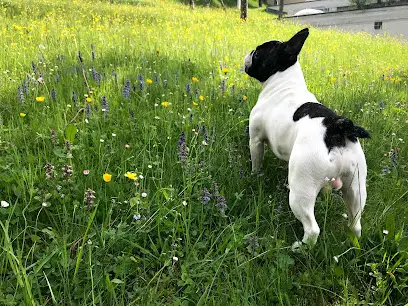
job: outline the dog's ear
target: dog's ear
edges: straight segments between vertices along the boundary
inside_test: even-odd
[[[303,46],[303,45],[309,34],[309,29],[305,28],[294,35],[290,40],[286,42],[286,46],[285,50],[289,55],[293,56],[297,56],[300,52]]]

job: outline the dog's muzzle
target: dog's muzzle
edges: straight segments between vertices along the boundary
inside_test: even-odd
[[[244,60],[245,71],[246,73],[251,66],[252,64],[252,56],[254,52],[253,50],[251,53],[247,54]]]

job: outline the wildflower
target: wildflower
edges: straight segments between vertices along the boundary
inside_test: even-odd
[[[91,97],[86,97],[86,101],[87,103],[91,103],[93,101]]]
[[[164,102],[163,102],[160,104],[164,107],[168,107],[170,103],[166,101]]]
[[[65,145],[66,150],[69,152],[71,151],[71,144],[69,140],[66,140]]]
[[[173,259],[172,257],[173,261],[177,262],[179,260],[178,257],[174,256],[173,255]]]
[[[51,132],[51,139],[54,146],[57,146],[59,143],[54,129],[52,129]]]
[[[136,180],[137,174],[133,172],[126,172],[124,176],[130,179],[131,180]]]
[[[229,71],[229,69],[227,68],[222,68],[222,72],[225,74],[227,74]]]
[[[125,144],[125,148],[128,149],[130,149],[130,145],[129,144]]]
[[[24,113],[20,113],[19,116],[21,117],[25,117],[27,115]]]
[[[201,192],[202,196],[201,194],[200,200],[201,198],[201,203],[205,205],[208,204],[208,203],[211,199],[212,198],[212,194],[208,191],[208,189],[204,187]]]
[[[104,141],[104,139],[100,139],[100,142],[103,143]]]
[[[198,106],[200,104],[194,101],[191,103],[195,106]]]
[[[48,205],[48,203],[47,202],[43,202],[42,205],[42,207],[47,207]]]
[[[141,179],[144,179],[144,176],[143,175],[139,175],[140,180]]]
[[[149,195],[145,192],[144,192],[140,195],[144,198],[145,198]]]
[[[110,134],[113,136],[111,137],[116,137],[118,135],[115,133]]]
[[[131,88],[131,84],[130,80],[126,80],[124,87],[122,90],[122,94],[125,99],[129,99],[130,95]]]
[[[247,96],[245,94],[243,97],[243,101],[247,101]]]
[[[86,203],[88,208],[90,208],[91,205],[93,205],[96,197],[95,196],[95,191],[94,191],[91,189],[89,187],[85,193],[84,198],[84,202]]]
[[[72,166],[68,165],[64,165],[61,170],[62,170],[63,177],[66,179],[68,179],[72,176],[73,172]]]
[[[45,97],[43,96],[38,96],[40,97],[36,97],[36,101],[39,102],[44,102],[45,101]]]
[[[186,144],[186,141],[184,132],[183,131],[180,135],[178,142],[178,153],[180,161],[183,163],[185,162],[188,156],[188,150],[189,150]]]
[[[224,94],[226,89],[226,83],[224,79],[221,81],[220,89],[221,87],[222,94]]]
[[[247,249],[251,255],[252,254],[254,256],[258,255],[257,250],[260,246],[258,237],[254,236],[252,236],[247,239],[247,245],[248,243]]]
[[[31,63],[32,69],[35,75],[36,74],[38,73],[36,64],[34,64],[36,63],[32,61]]]
[[[152,169],[152,165],[150,165],[146,166],[150,169]]]
[[[135,215],[137,214],[133,215],[133,219],[136,221],[140,220],[141,219],[141,215],[139,214]]]
[[[102,110],[104,113],[104,115],[105,121],[108,117],[109,107],[108,102],[106,96],[104,96],[103,95],[101,104],[102,106]]]
[[[389,231],[385,229],[384,228],[383,233],[384,235],[388,235]]]
[[[24,94],[22,88],[19,86],[17,90],[17,92],[18,98],[21,104],[24,104]]]
[[[51,96],[53,101],[57,101],[56,100],[57,93],[55,89],[53,88],[51,91]]]
[[[89,175],[90,171],[91,170],[83,170],[83,174],[85,175]]]
[[[203,101],[204,100],[204,96],[200,95],[199,98],[200,101]]]
[[[46,179],[53,179],[55,176],[55,169],[54,171],[55,167],[50,163],[47,163],[44,167],[45,171]]]
[[[194,77],[192,77],[192,82],[196,83],[199,82],[198,78]]]
[[[100,73],[96,71],[94,67],[92,67],[91,70],[93,80],[97,83],[98,87],[100,85],[102,78],[101,74]]]
[[[111,174],[105,173],[103,176],[103,180],[108,183],[109,182],[111,181],[112,175]]]
[[[2,200],[1,202],[1,206],[2,208],[6,208],[10,206],[10,204],[6,201]]]
[[[146,83],[151,84],[153,83],[153,80],[150,79],[146,79]]]
[[[188,205],[187,201],[184,200],[182,203],[183,206],[187,206]]]
[[[330,82],[333,84],[336,82],[337,78],[332,76],[330,79]]]
[[[191,87],[190,83],[187,83],[186,88],[187,94],[191,94]]]

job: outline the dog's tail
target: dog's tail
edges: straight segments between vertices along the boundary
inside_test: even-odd
[[[338,116],[337,115],[334,124],[337,128],[339,133],[342,134],[350,140],[350,141],[355,142],[357,141],[357,138],[371,138],[370,134],[363,128],[354,124],[350,119],[344,117]]]
[[[371,138],[370,134],[363,128],[354,124],[351,120],[345,117],[339,116],[333,116],[331,117],[327,117],[323,120],[323,124],[327,127],[326,135],[325,136],[325,141],[330,151],[332,147],[340,146],[344,146],[346,138],[353,142],[357,142],[357,138]]]

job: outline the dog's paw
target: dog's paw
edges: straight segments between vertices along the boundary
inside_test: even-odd
[[[292,252],[296,253],[300,253],[306,250],[307,248],[307,244],[306,244],[301,241],[297,241],[293,243],[291,248]]]

